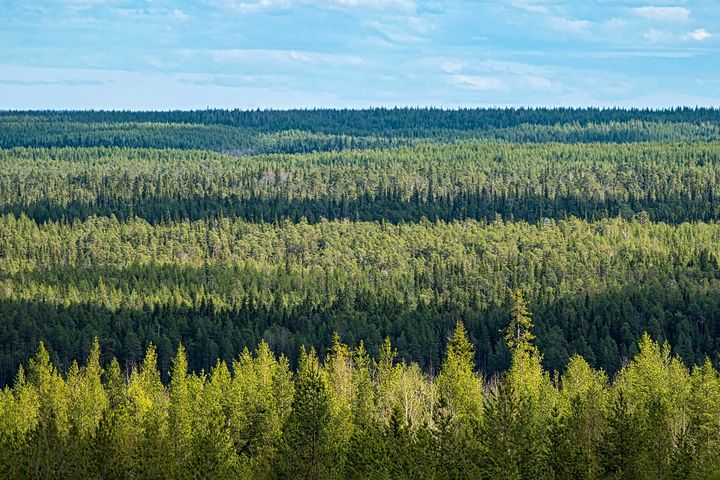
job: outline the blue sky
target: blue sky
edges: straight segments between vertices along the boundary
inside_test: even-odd
[[[681,105],[720,106],[720,0],[659,0],[513,0],[475,1],[445,0],[0,0],[0,109],[78,108],[133,109],[344,107],[387,106],[623,106],[658,107]]]

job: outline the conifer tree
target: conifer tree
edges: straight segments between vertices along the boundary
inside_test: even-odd
[[[218,362],[199,393],[190,417],[193,421],[193,433],[192,458],[191,465],[188,471],[192,473],[201,472],[209,478],[216,478],[220,480],[248,477],[252,477],[252,472],[246,472],[241,467],[228,425],[228,415],[224,399],[226,394],[230,387],[230,374],[224,363]]]
[[[36,354],[28,363],[28,379],[37,392],[39,406],[38,417],[38,425],[34,432],[34,449],[31,453],[33,459],[35,478],[61,478],[66,474],[67,464],[67,456],[64,448],[68,443],[69,429],[67,395],[65,381],[50,360],[49,354],[41,341]]]
[[[21,365],[15,378],[12,389],[6,388],[0,391],[0,475],[4,478],[30,478],[37,474],[35,458],[35,433],[39,424],[40,407],[37,389],[26,378],[24,369]]]
[[[488,420],[482,437],[486,442],[493,433],[493,425],[501,430],[494,432],[500,436],[499,442],[510,442],[512,446],[507,446],[508,460],[521,478],[544,478],[550,474],[550,468],[547,463],[549,444],[548,432],[551,412],[557,401],[557,392],[550,381],[548,374],[542,368],[540,354],[531,342],[534,338],[531,319],[521,292],[517,289],[512,295],[511,318],[506,337],[512,356],[511,366],[504,378],[500,380],[490,404],[486,404],[486,415],[491,415],[489,408],[499,412],[501,419]],[[501,427],[492,422],[507,422],[507,427]],[[516,417],[522,418],[521,424],[515,425],[518,421]]]
[[[227,393],[227,408],[231,432],[235,447],[245,465],[258,475],[267,475],[276,461],[275,454],[281,443],[281,431],[291,410],[294,388],[288,363],[285,357],[276,358],[267,343],[263,341],[258,345],[254,356],[246,348],[241,354],[238,360],[233,363],[234,374]]]
[[[181,344],[178,348],[177,353],[173,360],[169,388],[168,434],[172,445],[172,456],[171,475],[178,478],[192,466],[188,463],[193,445],[193,417],[191,393],[188,383],[188,366],[184,348]]]
[[[489,480],[497,480],[501,479],[518,480],[523,478],[520,457],[522,453],[519,443],[522,425],[521,411],[522,407],[519,402],[515,401],[511,384],[502,381],[495,384],[490,393],[485,399],[485,413],[480,434],[480,438],[482,447],[480,459],[482,478]]]
[[[353,372],[353,389],[354,395],[352,401],[352,408],[353,422],[356,429],[372,428],[377,425],[376,396],[375,387],[370,370],[372,365],[370,357],[365,349],[364,342],[361,341],[354,353],[354,360],[355,368]]]
[[[505,332],[505,337],[508,347],[512,350],[534,352],[535,348],[532,342],[535,338],[532,332],[533,325],[531,315],[527,307],[522,291],[516,288],[511,294],[511,301],[510,322]]]
[[[556,475],[562,478],[595,478],[600,470],[597,448],[601,441],[606,428],[606,420],[610,406],[610,394],[604,372],[593,370],[581,356],[572,356],[564,373],[557,406],[554,410],[552,425],[555,430],[552,441],[551,458]]]
[[[682,440],[683,441],[681,453],[677,457],[683,467],[674,469],[678,475],[692,471],[697,478],[710,477],[720,472],[720,432],[718,428],[720,424],[720,379],[716,370],[708,358],[702,365],[694,367],[691,378],[692,391],[689,406],[691,419],[687,434]],[[688,449],[691,454],[687,455]]]
[[[306,480],[332,478],[333,467],[332,460],[335,446],[331,444],[330,428],[331,414],[330,395],[326,377],[319,363],[314,348],[308,352],[302,347],[295,379],[295,393],[292,409],[284,435],[283,452],[280,468],[281,475]]]
[[[355,367],[353,363],[353,356],[351,350],[340,341],[339,333],[335,332],[333,336],[333,343],[329,350],[325,365],[326,372],[330,389],[330,396],[331,418],[329,429],[332,444],[335,446],[334,450],[337,454],[337,458],[333,459],[333,463],[341,468],[347,444],[354,431],[354,426],[352,408],[355,395],[354,386]]]
[[[458,322],[452,337],[448,341],[446,356],[439,375],[435,381],[438,392],[438,404],[434,410],[435,424],[435,439],[438,451],[438,469],[445,478],[466,478],[476,476],[477,445],[473,442],[482,417],[484,390],[482,382],[474,370],[474,350],[467,337],[463,324]]]
[[[139,371],[134,369],[128,387],[128,394],[133,421],[139,428],[139,434],[138,445],[134,452],[134,465],[137,470],[137,475],[153,478],[161,477],[171,470],[172,449],[169,436],[168,421],[168,405],[169,401],[157,367],[157,356],[155,346],[150,344],[147,350]]]
[[[108,397],[102,382],[103,371],[100,365],[100,351],[98,339],[94,338],[87,362],[81,370],[74,363],[67,377],[68,407],[68,413],[70,428],[68,446],[69,466],[68,477],[85,478],[97,476],[100,469],[100,459],[95,455],[97,435],[100,423],[109,405]]]
[[[117,359],[113,359],[105,372],[105,386],[108,398],[108,407],[105,411],[100,422],[96,454],[101,460],[100,465],[100,478],[110,478],[125,479],[130,478],[136,470],[134,453],[140,434],[139,429],[131,415],[131,408],[125,376]]]
[[[647,451],[643,449],[644,436],[646,432],[641,418],[633,412],[624,392],[621,388],[617,394],[613,407],[608,418],[608,425],[600,446],[600,458],[603,471],[603,478],[622,480],[653,478],[652,474],[646,470],[648,460]]]

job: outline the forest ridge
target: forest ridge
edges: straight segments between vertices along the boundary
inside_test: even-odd
[[[0,111],[0,384],[0,475],[4,478],[191,478],[198,473],[213,478],[710,478],[720,472],[720,249],[720,110],[707,108],[657,110],[593,109],[379,109],[361,110],[219,110],[159,112],[65,111]]]
[[[460,320],[476,347],[475,366],[488,375],[509,368],[511,356],[500,333],[508,320],[508,290],[521,287],[537,320],[536,333],[545,368],[561,371],[573,353],[612,374],[636,353],[636,343],[645,330],[657,341],[668,341],[689,366],[718,352],[718,218],[720,214],[720,111],[706,108],[659,110],[535,109],[210,110],[186,112],[0,112],[0,308],[5,326],[0,334],[0,383],[11,383],[19,364],[28,360],[41,340],[60,369],[88,355],[93,338],[126,369],[138,364],[149,343],[156,345],[162,379],[166,380],[178,344],[185,346],[191,371],[209,370],[218,358],[230,363],[244,347],[253,349],[264,339],[295,366],[300,345],[328,348],[335,330],[354,348],[363,339],[370,354],[377,354],[384,338],[390,337],[402,358],[433,372],[442,361],[445,339]]]

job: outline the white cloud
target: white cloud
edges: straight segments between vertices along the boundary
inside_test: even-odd
[[[446,73],[451,74],[456,74],[463,70],[463,64],[457,61],[453,60],[447,60],[440,65],[441,70]]]
[[[177,9],[175,9],[170,12],[171,19],[172,18],[179,21],[185,21],[191,18],[190,17],[190,16],[181,10]]]
[[[550,13],[550,9],[545,5],[546,2],[542,0],[508,0],[508,4],[516,8],[524,10],[531,13],[542,14],[546,14]]]
[[[475,90],[484,91],[502,91],[507,90],[507,86],[498,78],[482,76],[456,75],[452,77],[452,83]]]
[[[252,13],[270,10],[287,9],[297,6],[307,6],[319,8],[350,10],[363,10],[404,12],[411,13],[416,11],[416,5],[415,0],[206,0],[206,2],[216,7],[243,13]],[[73,0],[77,1],[102,1],[100,0]]]
[[[538,76],[531,75],[521,78],[521,84],[526,88],[537,91],[548,91],[553,89],[553,83],[548,79],[544,77]]]
[[[417,15],[388,15],[383,13],[382,15],[365,15],[367,19],[363,21],[363,25],[368,27],[374,30],[383,36],[389,43],[384,46],[388,47],[400,43],[417,43],[423,41],[430,33],[434,31],[435,27],[431,22]]]
[[[293,50],[251,49],[214,49],[216,50],[201,51],[196,53],[204,54],[210,57],[210,59],[216,62],[229,62],[238,61],[267,63],[271,61],[280,62],[334,65],[358,65],[364,63],[360,57],[353,55],[328,54],[316,52]]]
[[[117,3],[116,1],[110,0],[58,0],[61,4],[73,7],[86,7]]]
[[[244,76],[231,75],[216,81],[206,74],[185,74],[143,73],[118,70],[70,69],[23,67],[11,66],[0,64],[0,76],[3,80],[0,99],[0,109],[112,109],[150,110],[177,109],[201,109],[210,107],[239,108],[308,108],[322,106],[356,107],[369,106],[372,102],[345,98],[338,93],[327,88],[309,89],[263,78],[255,82]]]
[[[370,9],[415,11],[416,5],[414,0],[327,0],[327,4],[343,7],[365,8]],[[319,2],[309,2],[314,4]]]
[[[697,29],[684,35],[683,38],[685,40],[689,40],[701,42],[706,40],[712,36],[711,34],[704,29],[700,28],[702,29]]]
[[[593,22],[586,20],[580,20],[561,17],[551,17],[548,22],[552,28],[563,33],[579,36],[590,36],[593,25]]]
[[[655,29],[650,29],[643,34],[643,36],[647,42],[652,43],[659,43],[668,42],[672,40],[673,36],[666,32]]]
[[[592,35],[591,29],[596,25],[592,21],[572,18],[568,17],[566,9],[561,6],[562,2],[554,2],[546,0],[504,0],[507,4],[518,9],[543,17],[541,21],[552,29],[569,35],[584,37],[588,37]]]
[[[590,53],[582,52],[583,58],[591,57],[600,59],[613,58],[691,58],[698,56],[699,53],[695,51],[679,50],[667,49],[661,50],[653,49],[647,50],[621,50],[599,51]]]
[[[673,6],[671,7],[648,6],[644,7],[634,8],[633,11],[637,16],[653,21],[662,22],[672,22],[683,23],[689,21],[690,17],[690,10],[684,7]]]
[[[253,13],[265,10],[278,9],[288,9],[292,4],[291,0],[255,0],[251,1],[239,0],[207,0],[208,3],[216,7],[225,9],[241,13]]]
[[[473,62],[473,67],[481,71],[492,72],[515,75],[522,75],[539,76],[551,74],[551,70],[545,66],[511,61],[491,60],[486,60],[482,61]]]

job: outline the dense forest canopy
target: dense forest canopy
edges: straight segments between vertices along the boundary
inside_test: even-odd
[[[521,288],[527,295],[545,368],[562,371],[571,355],[581,353],[592,366],[615,374],[632,355],[643,330],[662,343],[666,338],[689,366],[716,354],[720,312],[718,306],[720,187],[720,111],[713,109],[630,110],[626,109],[414,109],[150,112],[0,112],[0,305],[4,327],[0,336],[0,383],[11,383],[19,363],[29,359],[41,339],[61,370],[87,355],[96,335],[105,353],[131,369],[151,342],[156,345],[162,379],[167,380],[171,358],[182,341],[191,371],[209,370],[220,357],[229,363],[244,347],[255,348],[263,339],[296,366],[300,346],[326,348],[337,330],[353,348],[363,339],[369,352],[376,353],[388,336],[404,360],[417,362],[426,372],[436,372],[445,352],[444,340],[457,320],[462,320],[477,348],[473,364],[488,375],[506,369],[511,360],[503,339],[509,289]]]
[[[507,288],[523,288],[537,319],[537,332],[547,368],[561,370],[572,353],[582,353],[591,364],[614,373],[634,352],[634,344],[644,330],[661,340],[669,339],[690,365],[719,350],[720,298],[720,223],[686,223],[678,226],[635,220],[516,222],[389,223],[334,221],[317,223],[251,223],[230,219],[173,222],[152,225],[141,219],[125,221],[95,217],[83,222],[38,224],[25,217],[0,217],[0,311],[6,328],[0,334],[2,380],[9,381],[20,363],[44,338],[61,366],[88,352],[93,336],[100,335],[103,349],[129,367],[138,361],[144,344],[158,344],[161,365],[167,367],[178,342],[185,343],[193,370],[209,369],[219,356],[229,362],[244,346],[252,348],[263,338],[294,361],[301,344],[326,347],[337,330],[352,346],[363,340],[374,353],[386,336],[392,338],[402,358],[419,362],[426,370],[440,365],[445,337],[456,321],[463,320],[479,349],[475,361],[488,374],[506,368],[509,360],[500,331],[507,322]]]
[[[622,143],[644,141],[717,141],[720,137],[720,110],[707,108],[662,110],[588,109],[465,109],[453,110],[431,109],[378,109],[364,110],[260,110],[254,111],[222,110],[155,112],[89,111],[67,112],[39,111],[31,112],[0,111],[0,147],[31,146],[39,147],[62,146],[88,147],[93,146],[117,146],[151,148],[197,148],[242,154],[265,153],[294,153],[387,147],[412,143],[442,143],[481,139],[519,143],[556,142],[572,143],[593,142]]]
[[[550,143],[521,145],[491,142],[466,142],[383,149],[233,157],[208,151],[155,149],[99,148],[19,148],[0,150],[0,213],[24,214],[37,221],[85,219],[91,215],[114,216],[122,220],[137,216],[150,221],[236,217],[250,221],[307,220],[312,223],[325,219],[345,218],[364,221],[416,222],[424,218],[435,220],[483,219],[491,221],[497,217],[537,222],[545,218],[563,219],[573,216],[587,220],[642,215],[655,222],[714,221],[720,213],[720,143],[686,143],[572,144]]]
[[[215,109],[191,111],[150,111],[146,112],[124,111],[1,111],[1,119],[59,122],[106,122],[111,123],[134,122],[187,123],[209,125],[229,125],[268,131],[277,131],[293,129],[348,134],[371,131],[385,133],[391,130],[436,129],[468,130],[511,127],[527,124],[548,126],[575,123],[585,126],[589,124],[638,121],[664,123],[717,123],[720,118],[720,110],[715,108],[632,109],[614,108],[561,108],[556,108],[454,109],[420,108],[325,109],[267,110],[221,110]]]
[[[182,344],[172,358],[170,380],[162,383],[156,348],[151,343],[139,364],[126,375],[115,358],[104,369],[100,345],[94,340],[84,366],[74,362],[63,375],[42,345],[15,378],[14,386],[0,391],[0,474],[7,479],[41,478],[66,479],[204,478],[221,479],[487,479],[715,479],[720,471],[720,377],[709,360],[689,370],[668,348],[643,335],[631,360],[611,381],[603,370],[595,370],[580,356],[572,356],[562,374],[550,375],[541,365],[542,355],[533,342],[533,320],[520,290],[512,292],[505,340],[513,358],[505,376],[482,379],[474,368],[472,346],[460,321],[450,334],[438,375],[428,376],[416,364],[399,360],[391,342],[386,339],[376,356],[369,356],[362,344],[352,349],[337,336],[325,353],[302,347],[294,370],[263,341],[253,352],[245,348],[230,364],[219,360],[210,370],[191,374]]]
[[[0,112],[0,386],[0,478],[202,478],[411,479],[708,479],[720,475],[720,110],[682,108],[669,110],[577,109],[417,109],[149,112]]]

